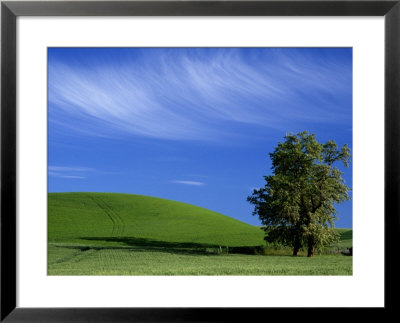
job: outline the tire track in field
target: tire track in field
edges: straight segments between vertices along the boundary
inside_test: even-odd
[[[112,209],[105,201],[100,198],[91,196],[90,197],[96,204],[106,215],[110,220],[112,224],[112,230],[111,234],[114,236],[119,236],[123,234],[125,229],[125,224],[121,217],[115,212]]]
[[[111,222],[112,224],[112,231],[111,233],[114,237],[114,233],[116,225],[115,221],[112,216],[111,216],[106,212],[104,210],[97,200],[97,199],[92,196],[89,196],[96,204],[99,208],[103,210],[106,215]]]
[[[107,204],[107,202],[103,200],[101,200],[101,201],[110,214],[117,220],[116,222],[118,223],[119,229],[120,229],[118,233],[121,235],[124,233],[125,229],[125,224],[121,216],[116,212],[115,212],[109,204]]]
[[[125,228],[125,224],[124,222],[118,213],[113,210],[105,201],[99,198],[98,198],[97,202],[101,202],[100,203],[102,206],[104,211],[108,213],[109,217],[110,215],[114,220],[116,224],[116,229],[115,233],[118,235],[122,235],[124,232]]]

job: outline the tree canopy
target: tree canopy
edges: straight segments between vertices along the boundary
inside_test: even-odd
[[[337,212],[334,205],[350,199],[349,193],[350,189],[346,185],[342,177],[343,173],[333,164],[340,162],[347,167],[350,161],[350,148],[346,145],[339,148],[333,139],[323,144],[316,141],[315,135],[307,132],[302,132],[297,134],[289,134],[284,137],[284,142],[279,142],[273,152],[269,154],[272,161],[272,169],[273,175],[264,176],[266,182],[265,187],[253,191],[253,194],[246,199],[255,206],[253,215],[258,215],[264,227],[266,241],[293,247],[293,255],[297,255],[300,248],[307,247],[308,256],[312,257],[316,249],[334,242],[338,240],[339,236],[334,230],[334,223],[337,218]]]

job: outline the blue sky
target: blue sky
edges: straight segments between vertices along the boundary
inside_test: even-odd
[[[352,149],[352,48],[48,48],[48,110],[49,130],[48,182],[49,192],[87,191],[96,192],[119,192],[155,196],[189,203],[207,208],[255,225],[261,224],[256,216],[252,215],[253,207],[245,199],[254,189],[264,186],[263,176],[271,173],[271,163],[268,155],[287,132],[295,133],[306,130],[316,135],[318,141],[324,142],[333,139],[341,146],[347,143]],[[352,227],[352,201],[339,205],[337,227]],[[352,187],[352,165],[348,168],[339,167],[348,186]]]

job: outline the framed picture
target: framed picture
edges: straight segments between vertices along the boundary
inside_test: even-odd
[[[1,7],[1,157],[1,320],[7,322],[31,321],[77,322],[94,321],[236,321],[240,315],[252,315],[276,309],[355,308],[393,309],[398,278],[394,273],[395,237],[398,233],[399,111],[399,26],[400,4],[396,1],[265,1],[41,1],[3,1]]]

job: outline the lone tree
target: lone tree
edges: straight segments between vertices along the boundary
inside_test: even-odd
[[[339,149],[335,141],[331,140],[324,144],[317,142],[314,135],[307,132],[302,132],[295,135],[290,133],[284,137],[285,141],[278,144],[273,153],[269,154],[272,161],[273,175],[264,177],[266,181],[265,187],[258,190],[254,190],[252,195],[246,199],[255,206],[253,215],[258,214],[266,234],[265,238],[266,242],[280,243],[293,248],[293,255],[297,256],[299,250],[306,246],[308,250],[308,257],[313,257],[315,249],[337,241],[339,236],[334,230],[334,221],[337,219],[335,205],[350,199],[348,192],[350,188],[346,186],[342,177],[342,172],[332,164],[342,162],[347,168],[350,158],[350,148],[346,145]]]

